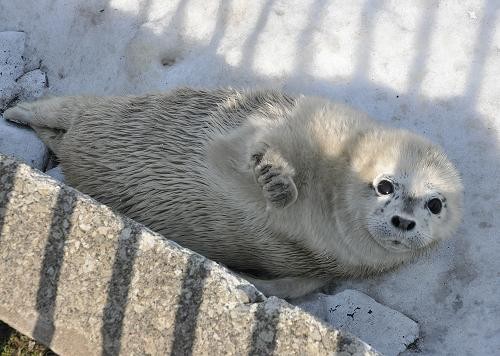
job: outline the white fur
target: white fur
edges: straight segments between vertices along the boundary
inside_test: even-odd
[[[5,112],[5,118],[30,124],[60,158],[67,182],[183,245],[241,272],[268,294],[286,297],[302,295],[334,278],[363,276],[388,270],[423,253],[439,241],[452,235],[461,220],[462,188],[458,173],[439,148],[420,137],[407,132],[383,127],[362,113],[344,105],[309,97],[292,98],[278,92],[199,91],[184,89],[169,93],[136,97],[99,98],[83,97],[54,98],[20,105]],[[398,184],[392,196],[380,196],[373,187],[382,176]],[[415,230],[403,232],[393,227],[389,221],[396,215],[415,220]],[[439,215],[430,214],[425,203],[432,197],[446,199],[446,206]]]

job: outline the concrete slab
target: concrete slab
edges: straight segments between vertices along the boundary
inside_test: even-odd
[[[0,286],[0,319],[27,335],[49,346],[57,353],[63,355],[166,355],[211,354],[244,355],[378,355],[369,345],[348,334],[334,329],[298,308],[276,298],[267,299],[250,284],[216,263],[186,249],[126,218],[115,214],[111,209],[27,166],[0,154]]]

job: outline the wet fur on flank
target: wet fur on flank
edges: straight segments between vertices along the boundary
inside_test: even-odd
[[[420,255],[441,240],[450,237],[461,220],[462,187],[458,173],[439,148],[422,138],[405,131],[383,127],[364,114],[344,105],[310,97],[292,97],[276,91],[197,90],[180,89],[168,93],[121,97],[56,97],[19,105],[6,111],[5,118],[31,125],[59,158],[67,183],[186,247],[224,264],[242,274],[265,293],[285,297],[295,297],[306,293],[335,278],[364,276],[389,270]],[[408,200],[413,202],[411,215],[419,225],[412,236],[399,234],[397,238],[410,246],[407,251],[385,246],[385,235],[377,231],[392,231],[386,220],[408,205]],[[373,184],[382,173],[394,180],[401,198],[377,196]],[[434,194],[445,197],[446,209],[439,217],[431,215],[425,207],[425,197]]]

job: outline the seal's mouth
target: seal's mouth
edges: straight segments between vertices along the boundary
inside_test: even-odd
[[[379,237],[375,234],[373,232],[369,231],[370,236],[382,247],[387,250],[392,252],[401,253],[408,252],[414,249],[409,243],[410,242],[406,241],[404,236],[399,236],[397,237],[393,236],[389,236]]]
[[[382,246],[386,249],[393,252],[407,252],[413,249],[409,246],[407,243],[400,241],[402,240],[387,240],[382,243]]]

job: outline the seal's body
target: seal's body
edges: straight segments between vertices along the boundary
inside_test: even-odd
[[[59,97],[21,104],[5,112],[5,118],[31,125],[59,158],[67,183],[182,245],[221,263],[242,274],[266,293],[286,297],[300,296],[336,277],[362,276],[388,270],[419,255],[440,240],[450,236],[460,221],[462,188],[458,174],[439,148],[419,137],[404,131],[384,128],[363,114],[343,105],[308,97],[292,97],[273,91],[247,92],[232,90],[207,91],[183,89],[165,94],[123,97]]]

